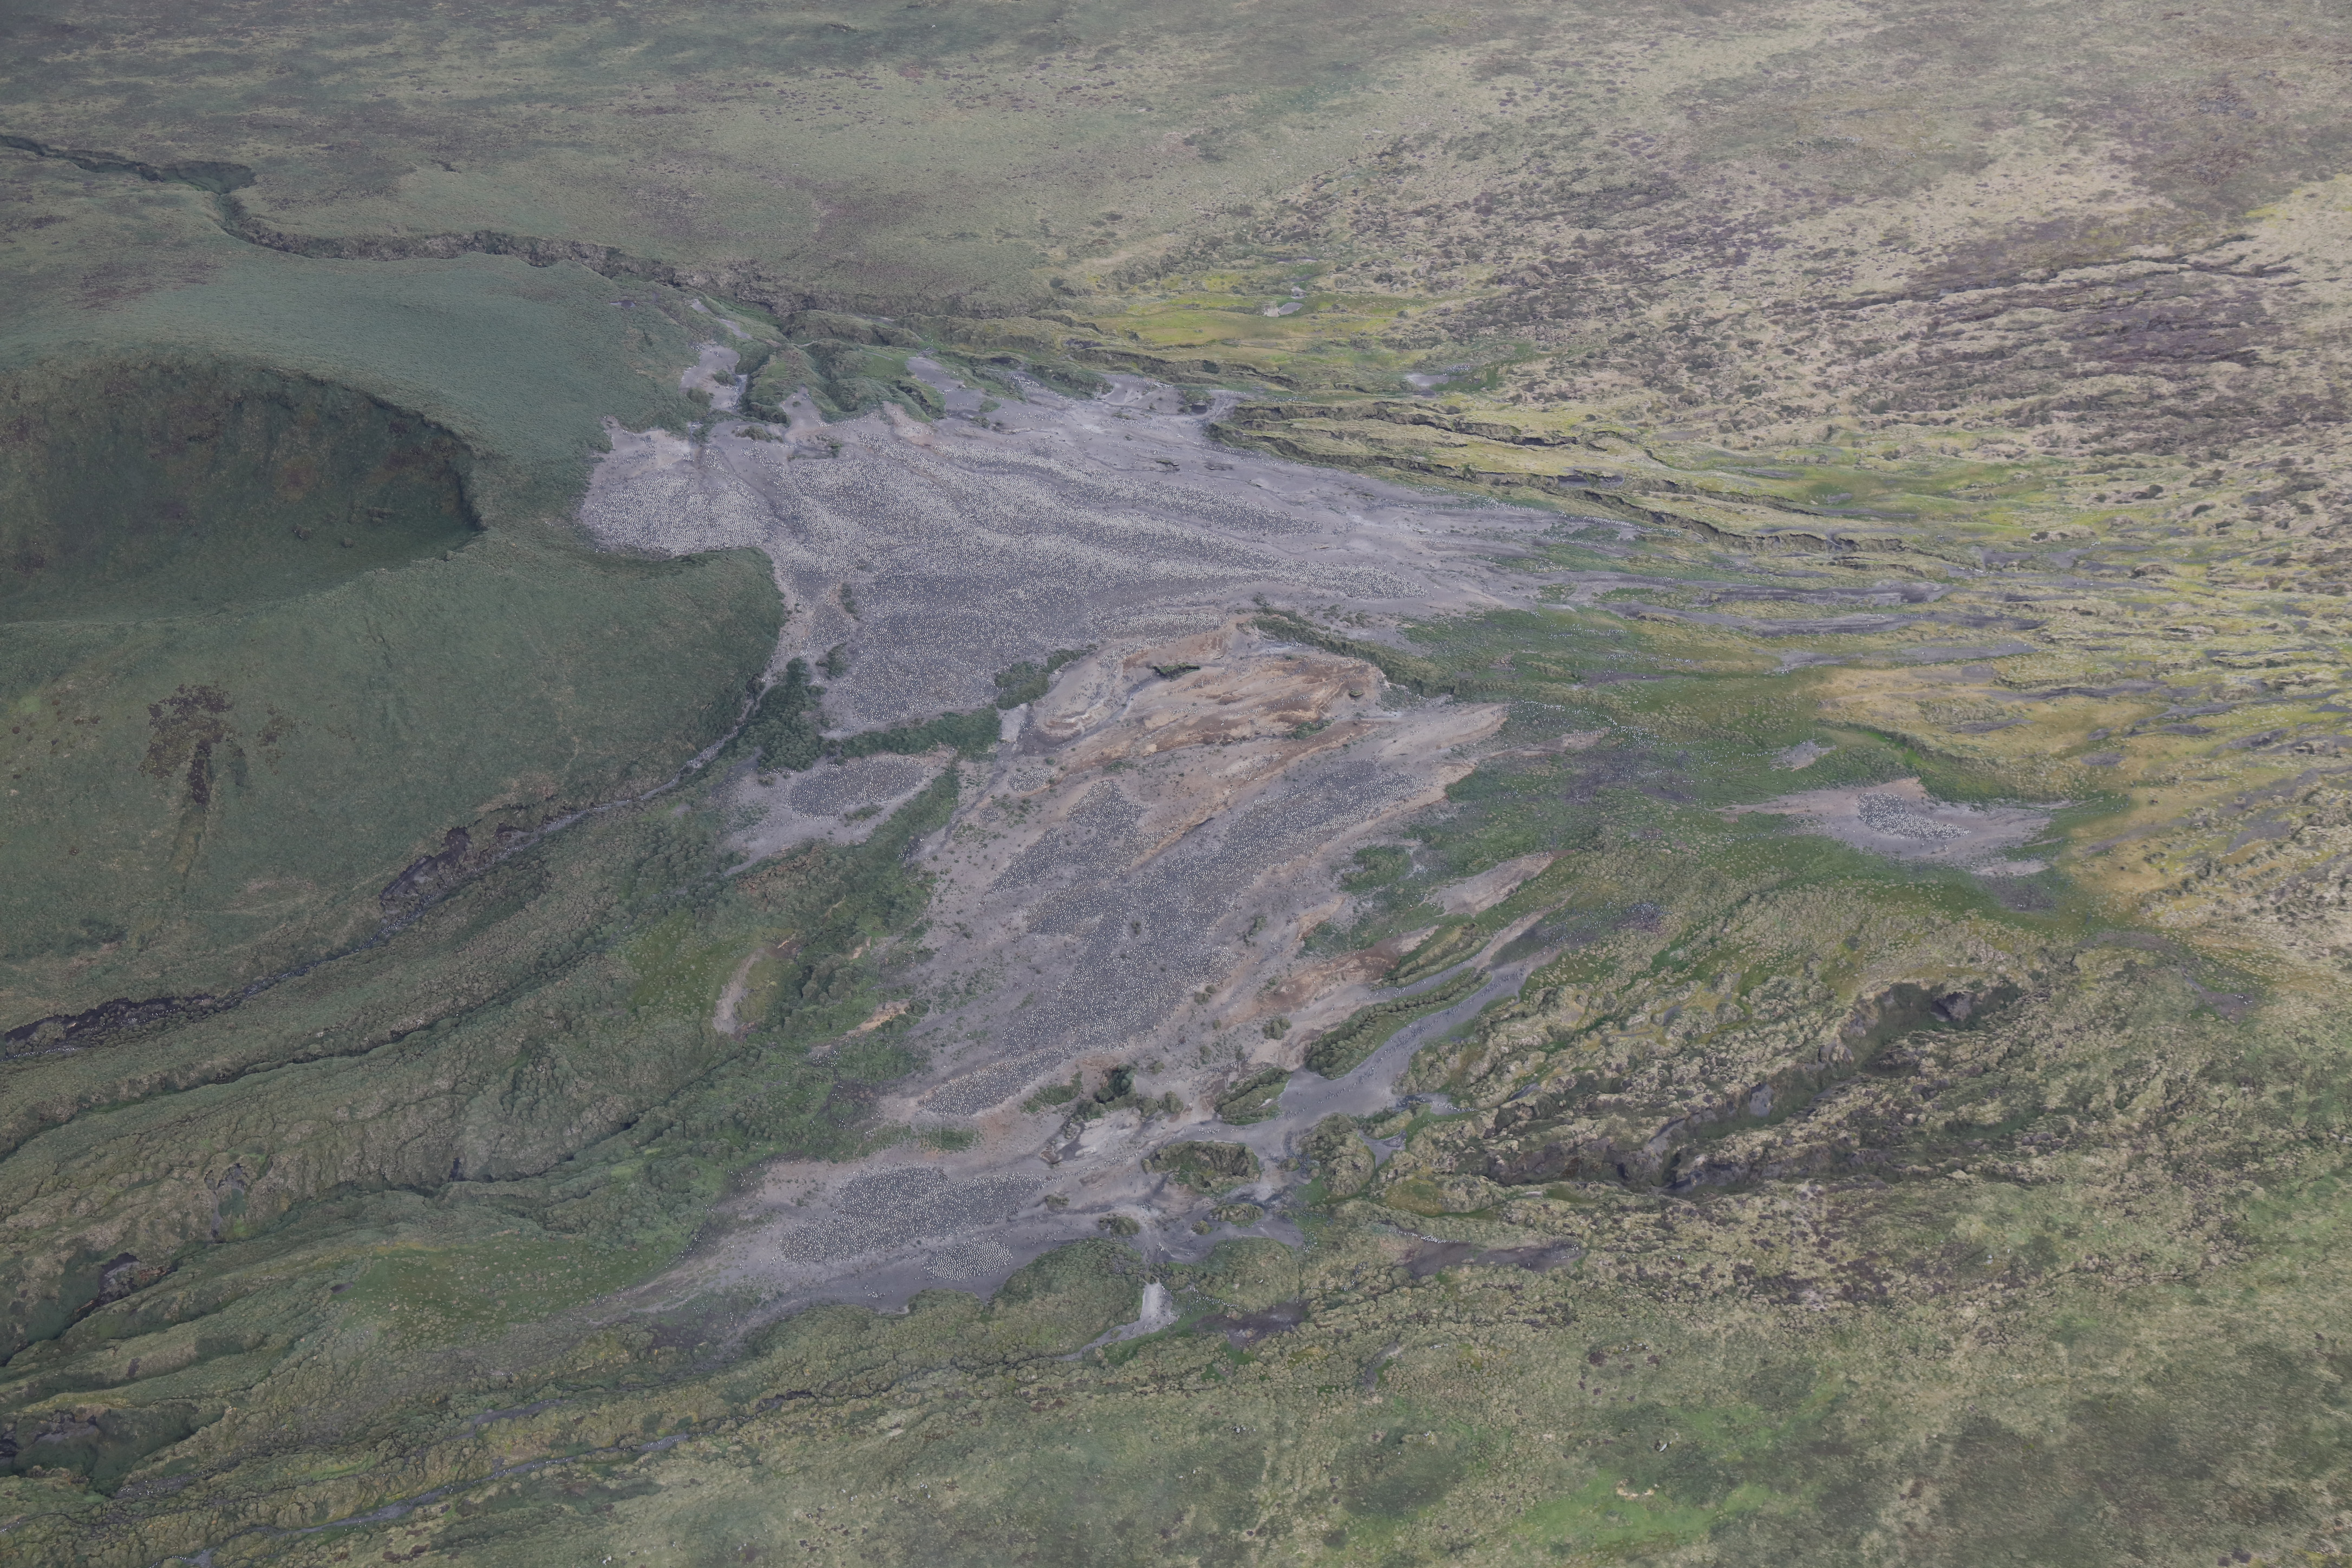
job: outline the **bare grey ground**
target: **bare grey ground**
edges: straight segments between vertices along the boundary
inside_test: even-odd
[[[735,369],[740,359],[738,351],[713,342],[697,344],[698,363],[680,374],[679,389],[690,394],[698,391],[707,395],[714,412],[731,412],[739,406],[743,388]],[[729,321],[720,323],[740,336],[740,330]]]
[[[949,752],[926,757],[883,755],[821,764],[803,773],[761,773],[748,770],[730,785],[730,816],[737,826],[730,842],[745,853],[748,866],[794,844],[814,840],[846,844],[863,841],[889,813],[913,797],[949,763]]]
[[[1917,778],[1877,784],[1803,792],[1753,805],[1727,808],[1726,816],[1758,813],[1797,816],[1805,831],[1823,834],[1853,846],[1899,859],[1957,864],[1982,876],[2027,876],[2045,868],[2042,860],[2009,858],[2004,852],[2032,841],[2048,828],[2062,802],[2038,807],[1974,805],[1939,801],[1930,797]]]
[[[1622,573],[1529,570],[1523,547],[1563,520],[1531,509],[1447,501],[1385,483],[1211,446],[1174,390],[1131,377],[1088,403],[1045,392],[982,416],[980,395],[928,361],[915,367],[948,397],[949,418],[926,426],[894,409],[826,427],[798,409],[780,440],[736,437],[728,420],[702,442],[616,429],[582,516],[604,545],[664,554],[750,545],[769,554],[792,613],[774,660],[834,658],[826,721],[844,734],[988,704],[998,668],[1082,648],[1036,703],[1006,713],[993,758],[966,764],[956,818],[915,852],[936,881],[913,1042],[929,1062],[877,1107],[887,1120],[978,1135],[952,1153],[909,1142],[848,1165],[783,1162],[725,1212],[732,1231],[654,1289],[753,1289],[772,1315],[816,1300],[898,1302],[925,1288],[987,1289],[1044,1249],[1119,1222],[1150,1256],[1195,1257],[1234,1230],[1208,1217],[1216,1202],[1142,1168],[1155,1148],[1191,1136],[1243,1143],[1261,1155],[1256,1234],[1295,1236],[1280,1211],[1303,1135],[1321,1116],[1386,1110],[1412,1053],[1515,989],[1542,953],[1494,971],[1476,993],[1403,1030],[1341,1080],[1295,1070],[1272,1121],[1230,1128],[1211,1109],[1226,1084],[1268,1065],[1296,1068],[1307,1041],[1370,999],[1384,953],[1302,959],[1303,934],[1344,904],[1335,873],[1361,845],[1395,832],[1490,750],[1502,709],[1413,699],[1361,661],[1269,639],[1247,620],[1255,604],[1363,611],[1372,617],[1559,602],[1640,581]],[[813,837],[845,842],[950,763],[944,753],[735,776],[724,788],[735,847],[756,859]],[[2046,816],[1947,807],[1891,785],[1869,799],[1776,802],[1885,854],[1982,859],[2038,832]],[[1063,1109],[1022,1110],[1035,1090],[1118,1065],[1132,1066],[1146,1109],[1067,1122]],[[1489,908],[1549,860],[1534,855],[1485,871],[1437,897],[1454,913]],[[696,370],[718,395],[730,351],[711,346]],[[1916,584],[1891,584],[1874,597],[1887,607],[1932,602]],[[1564,525],[1611,537],[1634,525],[1571,519]],[[1582,731],[1544,744],[1572,749],[1600,738]],[[1487,942],[1492,953],[1521,933],[1516,921]]]
[[[1043,390],[980,421],[955,416],[934,426],[877,414],[823,429],[840,457],[803,457],[815,430],[794,418],[789,443],[737,437],[727,420],[704,443],[607,426],[612,446],[582,512],[590,533],[604,545],[668,554],[749,545],[769,552],[793,615],[777,660],[844,647],[849,668],[828,685],[828,716],[846,732],[987,702],[992,672],[1019,660],[1113,637],[1169,637],[1210,627],[1259,594],[1276,604],[1348,605],[1410,613],[1536,603],[1542,579],[1510,579],[1495,565],[1559,521],[1534,510],[1440,501],[1398,486],[1221,449],[1205,439],[1202,416],[1145,411],[1169,401],[1140,381],[1097,402],[1078,403]]]

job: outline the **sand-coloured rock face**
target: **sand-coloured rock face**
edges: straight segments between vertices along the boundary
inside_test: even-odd
[[[1074,770],[1194,746],[1222,745],[1295,733],[1310,733],[1338,718],[1361,712],[1382,680],[1377,668],[1360,661],[1313,652],[1267,654],[1243,661],[1204,650],[1199,657],[1210,661],[1195,668],[1166,649],[1154,649],[1122,659],[1122,675],[1133,681],[1117,723],[1080,741],[1067,751],[1065,766]]]
[[[1249,739],[1317,722],[1342,689],[1360,697],[1381,684],[1380,672],[1369,665],[1303,648],[1289,665],[1269,663],[1243,620],[1230,620],[1216,628],[1139,648],[1122,642],[1075,662],[1031,708],[1030,722],[1037,745],[1061,745],[1118,725],[1120,754],[1141,754],[1181,745]],[[1091,761],[1108,761],[1115,752],[1098,746],[1086,752]],[[1236,648],[1250,645],[1252,658],[1237,661]],[[1181,727],[1164,736],[1157,733],[1173,725]]]

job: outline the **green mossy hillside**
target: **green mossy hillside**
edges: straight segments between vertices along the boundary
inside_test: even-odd
[[[584,486],[608,416],[632,428],[686,420],[676,366],[693,356],[683,300],[657,286],[621,290],[583,268],[474,256],[427,261],[317,260],[258,248],[221,233],[198,190],[167,182],[92,200],[67,163],[11,162],[8,187],[45,220],[16,292],[0,301],[0,558],[8,563],[0,596],[0,784],[16,819],[42,825],[0,842],[0,1031],[126,999],[226,995],[367,938],[563,813],[652,787],[729,730],[771,652],[782,613],[764,562],[747,554],[650,563],[586,551],[562,521]],[[89,254],[119,258],[103,308],[61,313],[36,308],[81,276]]]
[[[469,454],[447,431],[349,389],[230,364],[116,361],[68,372],[55,364],[0,381],[0,620],[119,620],[237,610],[316,590],[380,566],[395,566],[465,544],[476,524],[465,489]]]
[[[365,1443],[432,1420],[483,1348],[521,1333],[533,1377],[609,1382],[588,1304],[675,1262],[734,1173],[761,1157],[834,1158],[872,1146],[872,1092],[914,1065],[895,1026],[842,1038],[903,973],[925,889],[903,855],[952,809],[950,773],[855,847],[818,847],[736,878],[717,848],[717,815],[698,798],[595,815],[520,852],[460,887],[382,943],[330,962],[228,1008],[111,1035],[101,1047],[12,1061],[0,1188],[22,1239],[0,1274],[0,1423],[16,1435],[11,1468],[70,1460],[110,1487],[152,1453],[190,1436],[226,1460],[260,1458],[229,1410],[282,1400],[369,1344],[390,1349],[339,1373],[330,1419]],[[737,1031],[718,1028],[712,1005],[743,956],[782,948],[828,984],[782,992]],[[107,1389],[93,1432],[37,1445],[93,1389]],[[396,1466],[364,1485],[401,1484]]]
[[[476,536],[445,559],[365,572],[320,591],[234,613],[160,620],[21,623],[0,631],[0,669],[10,701],[0,763],[13,809],[45,826],[0,844],[0,900],[28,916],[5,921],[13,1027],[43,1015],[73,1013],[115,995],[224,991],[348,944],[498,849],[501,837],[656,785],[737,721],[747,674],[766,661],[781,616],[764,562],[750,555],[705,557],[654,565],[598,556],[558,539],[510,528]],[[394,886],[405,866],[456,849],[450,864],[422,868],[424,885]]]

